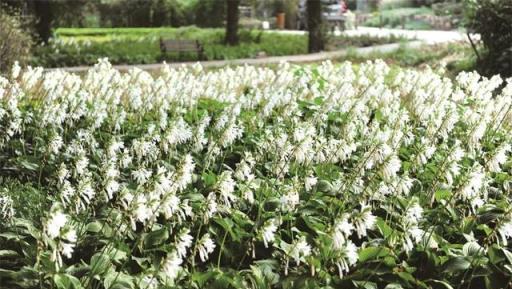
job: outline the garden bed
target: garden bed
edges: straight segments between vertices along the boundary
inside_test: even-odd
[[[155,75],[136,69],[122,75],[103,60],[81,77],[58,70],[44,73],[42,68],[14,69],[7,78],[0,78],[0,166],[0,288],[139,288],[143,289],[178,288],[505,288],[512,277],[512,220],[511,187],[512,85],[497,77],[481,78],[477,73],[462,73],[452,80],[431,70],[392,69],[382,61],[366,62],[355,67],[350,63],[297,66],[283,63],[273,69],[244,66],[204,71],[200,65],[176,69],[165,67]]]

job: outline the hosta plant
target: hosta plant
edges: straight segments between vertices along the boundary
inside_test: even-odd
[[[123,75],[104,59],[82,76],[56,70],[15,66],[6,78],[0,78],[0,229],[0,288],[142,288],[507,288],[512,278],[512,215],[511,192],[512,82],[497,77],[483,78],[475,73],[461,73],[454,81],[433,70],[391,70],[383,61],[369,62],[356,67],[350,63],[297,66],[284,63],[275,69],[244,66],[205,71],[199,65],[175,70],[165,66],[157,75],[134,69]]]

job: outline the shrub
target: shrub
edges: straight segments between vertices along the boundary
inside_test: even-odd
[[[433,14],[432,9],[426,7],[416,8],[412,8],[400,8],[387,10],[383,10],[373,14],[372,17],[366,20],[363,25],[367,26],[376,27],[386,27],[393,28],[402,26],[403,16],[406,20],[405,27],[411,29],[427,29],[431,27],[426,23],[416,23],[419,21],[413,21],[409,20],[409,17],[415,15],[429,15]]]
[[[25,30],[23,29],[22,24],[18,16],[9,14],[0,6],[0,73],[8,71],[17,60],[21,64],[25,63],[29,58],[30,54],[30,50],[32,42],[30,34]]]
[[[484,50],[480,57],[478,64],[480,72],[486,75],[500,74],[504,76],[512,76],[512,2],[508,0],[478,0],[476,1],[469,1],[467,10],[468,26],[471,32],[479,33],[484,46]]]

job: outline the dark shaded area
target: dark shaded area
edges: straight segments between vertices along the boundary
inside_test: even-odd
[[[307,14],[309,35],[308,46],[308,51],[311,53],[318,52],[324,50],[324,37],[322,29],[322,2],[317,0],[307,0]]]
[[[512,76],[512,1],[508,0],[479,0],[470,12],[469,19],[470,22],[469,27],[474,33],[480,33],[484,48],[480,52],[476,46],[475,51],[478,57],[477,66],[480,73],[488,76],[499,74],[503,77],[507,77]]]
[[[227,18],[226,28],[225,43],[229,45],[237,45],[239,41],[238,32],[239,12],[239,8],[240,0],[226,0],[227,10]]]

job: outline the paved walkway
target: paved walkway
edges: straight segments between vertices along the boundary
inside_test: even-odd
[[[342,57],[351,52],[355,52],[359,55],[366,55],[374,53],[385,53],[394,51],[401,47],[399,43],[394,43],[361,48],[356,48],[353,50],[341,50],[308,54],[284,56],[278,56],[259,58],[252,58],[229,60],[201,61],[199,63],[204,67],[221,67],[231,65],[258,65],[277,64],[282,62],[301,63],[315,62],[338,58]],[[136,67],[148,71],[157,71],[161,69],[164,64],[142,64],[140,65],[113,65],[113,67],[121,71],[126,71],[131,68]],[[77,67],[68,67],[47,69],[48,71],[60,69],[70,72],[84,72],[90,69],[90,66],[79,66]],[[171,67],[178,67],[192,65],[199,62],[174,62],[167,64]],[[420,41],[412,41],[405,44],[407,47],[416,48],[425,44]]]
[[[336,31],[334,35],[344,35],[355,36],[368,35],[378,37],[387,37],[393,35],[402,37],[408,39],[413,40],[413,39],[422,41],[428,44],[434,44],[463,41],[469,41],[465,32],[453,30],[449,31],[435,30],[415,30],[393,29],[369,27],[358,27],[357,29],[342,31]],[[296,34],[301,35],[307,33],[306,31],[288,30],[273,30],[273,32],[288,34]],[[472,35],[471,36],[473,40],[479,39],[479,35]]]

